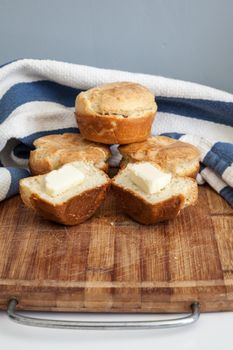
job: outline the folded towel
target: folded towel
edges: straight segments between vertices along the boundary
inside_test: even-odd
[[[225,92],[197,84],[156,76],[102,69],[48,60],[39,60],[25,59],[12,62],[0,67],[0,201],[10,197],[18,192],[18,185],[19,179],[30,175],[27,167],[27,163],[30,150],[33,149],[33,140],[46,134],[70,132],[79,132],[74,116],[74,103],[76,95],[82,91],[100,84],[116,81],[129,81],[141,83],[146,86],[155,94],[158,107],[157,117],[152,127],[152,134],[166,134],[172,137],[194,144],[200,149],[202,166],[197,178],[200,184],[206,181],[211,186],[233,206],[233,95]]]

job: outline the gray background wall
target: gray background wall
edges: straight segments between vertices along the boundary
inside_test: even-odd
[[[0,64],[19,58],[48,58],[89,65],[155,74],[198,82],[229,91],[233,93],[233,0],[227,0],[99,0],[0,0]]]

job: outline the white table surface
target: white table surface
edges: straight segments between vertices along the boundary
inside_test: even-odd
[[[233,350],[233,312],[223,313],[216,313],[202,314],[198,322],[192,325],[180,328],[167,330],[122,331],[94,331],[60,330],[37,328],[19,325],[9,320],[5,312],[0,312],[0,350],[7,350],[16,349],[31,350],[44,349],[55,350],[65,349],[70,350],[74,349],[87,350],[92,349],[96,350],[101,349],[121,350],[154,349],[170,349],[174,350],[178,349],[213,350]],[[118,320],[123,318],[128,319],[141,319],[156,318],[159,316],[147,315],[102,315],[84,314],[80,315],[70,314],[48,314],[30,313],[30,316],[46,316],[51,318],[55,316],[65,319],[100,320]]]

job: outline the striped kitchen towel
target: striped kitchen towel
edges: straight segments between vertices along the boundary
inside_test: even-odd
[[[197,178],[200,184],[206,181],[211,186],[233,206],[233,95],[225,92],[197,84],[156,76],[102,69],[48,60],[40,60],[24,59],[9,63],[0,67],[0,200],[10,197],[18,192],[18,180],[29,175],[27,165],[29,153],[33,146],[33,140],[43,135],[54,133],[73,132],[79,132],[74,116],[74,103],[76,95],[82,91],[94,86],[113,81],[129,81],[141,83],[155,93],[158,106],[158,113],[152,128],[152,134],[165,134],[192,143],[200,149],[202,166]]]

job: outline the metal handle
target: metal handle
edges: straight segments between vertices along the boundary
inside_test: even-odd
[[[10,319],[18,323],[25,325],[38,327],[53,328],[65,329],[94,330],[126,330],[155,329],[168,328],[179,327],[191,324],[197,321],[200,315],[200,308],[199,303],[194,302],[191,306],[192,313],[184,317],[164,320],[133,321],[111,321],[107,322],[97,321],[73,321],[59,320],[36,318],[21,315],[16,312],[16,306],[19,302],[15,299],[11,299],[8,304],[7,313]]]

